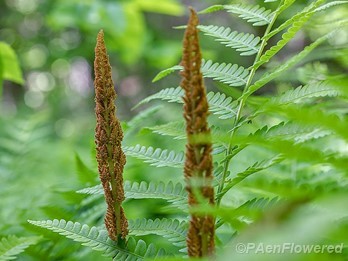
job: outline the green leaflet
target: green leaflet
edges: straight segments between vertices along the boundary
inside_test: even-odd
[[[236,14],[237,14],[243,19],[248,20],[246,21],[252,23],[253,26],[262,26],[270,23],[271,20],[273,15],[272,11],[260,6],[256,5],[256,6],[240,4],[237,4],[233,5],[224,5],[223,8],[229,12]]]
[[[299,103],[306,99],[320,97],[335,97],[341,94],[340,90],[335,86],[331,85],[329,81],[323,81],[321,82],[317,82],[308,84],[304,86],[300,86],[292,90],[289,90],[283,94],[277,97],[275,97],[270,100],[271,103],[283,105],[294,103]]]
[[[1,239],[0,244],[0,260],[13,260],[17,259],[19,254],[25,251],[25,249],[32,245],[36,244],[40,239],[42,237],[17,237],[13,235],[11,235]]]
[[[80,243],[85,246],[91,247],[93,250],[100,251],[106,256],[111,257],[116,261],[136,260],[137,261],[144,260],[147,258],[155,258],[159,256],[162,256],[166,253],[162,250],[157,251],[153,244],[148,245],[142,240],[137,241],[131,237],[128,239],[125,247],[120,246],[109,238],[106,230],[100,229],[76,222],[53,219],[55,220],[37,221],[28,220],[29,223],[50,230]]]
[[[168,239],[173,245],[181,247],[181,248],[186,246],[187,222],[183,221],[180,221],[176,219],[169,219],[165,218],[161,219],[156,218],[155,220],[142,218],[144,219],[129,220],[129,231],[131,235],[135,235],[139,236],[144,235],[155,234],[163,237]]]
[[[257,53],[259,49],[260,37],[257,37],[252,34],[244,33],[240,33],[236,31],[232,31],[232,29],[228,27],[219,26],[215,26],[211,25],[207,26],[199,25],[198,28],[201,31],[206,35],[216,38],[215,40],[225,45],[234,49],[237,51],[241,52],[241,56],[253,55],[253,54]]]
[[[140,183],[137,182],[125,181],[124,185],[125,195],[126,199],[142,199],[146,198],[153,199],[163,199],[171,203],[176,207],[183,210],[187,210],[187,195],[186,191],[184,187],[181,183],[174,183],[170,181],[166,184],[163,182],[155,183],[157,182],[152,182],[148,183],[144,181]],[[87,188],[77,191],[77,193],[88,194],[93,194],[91,195],[100,194],[104,194],[103,189],[101,185],[97,185],[92,187]]]
[[[124,153],[128,156],[134,157],[142,160],[147,163],[148,163],[152,166],[161,167],[167,167],[182,168],[184,161],[184,153],[180,152],[170,151],[166,149],[162,150],[161,148],[146,147],[138,144],[136,146],[124,147],[123,148]]]
[[[180,65],[176,65],[174,66],[169,68],[162,71],[156,75],[152,81],[153,82],[155,82],[159,80],[176,71],[181,70],[182,70],[183,67]]]

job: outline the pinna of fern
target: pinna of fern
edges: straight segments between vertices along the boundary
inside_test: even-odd
[[[202,135],[210,137],[210,130],[207,123],[208,111],[208,104],[201,71],[201,56],[198,37],[198,31],[197,26],[199,21],[196,12],[191,8],[191,13],[184,37],[183,44],[183,55],[181,65],[183,66],[181,86],[184,90],[184,116],[186,123],[186,129],[187,141],[185,159],[184,172],[187,185],[188,197],[189,206],[194,206],[198,204],[197,194],[214,206],[214,190],[212,184],[213,175],[212,154],[212,145],[210,141],[202,141],[198,142],[194,140],[195,136]],[[192,214],[190,222],[187,237],[188,255],[191,257],[200,257],[210,255],[214,252],[214,244],[215,222],[213,217],[207,214],[203,215]]]
[[[95,77],[95,96],[96,106],[95,110],[97,121],[95,132],[96,154],[100,178],[104,191],[105,198],[107,205],[107,210],[104,221],[110,238],[113,240],[124,239],[128,233],[128,223],[122,207],[122,203],[125,198],[123,184],[123,169],[126,162],[126,157],[121,147],[121,143],[123,138],[123,134],[119,120],[115,116],[115,107],[114,102],[116,95],[111,75],[111,68],[106,50],[103,31],[101,30],[98,35],[95,51],[95,59],[94,63]]]

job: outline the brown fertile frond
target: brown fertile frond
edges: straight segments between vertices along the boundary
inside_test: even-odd
[[[112,78],[111,69],[104,41],[104,34],[102,30],[98,33],[95,51],[95,59],[94,63],[95,79],[94,83],[95,87],[95,98],[96,106],[95,110],[97,121],[95,132],[95,140],[97,153],[96,157],[97,159],[100,178],[104,191],[105,198],[107,205],[107,209],[104,221],[110,238],[114,240],[120,238],[124,239],[128,233],[128,224],[121,204],[124,199],[123,176],[123,169],[126,162],[125,155],[121,148],[121,144],[123,137],[123,132],[119,121],[115,115],[116,109],[114,102],[116,95]]]
[[[198,203],[195,195],[199,194],[212,205],[214,205],[214,190],[212,184],[213,175],[212,173],[213,169],[211,151],[212,153],[212,145],[210,141],[195,142],[194,139],[197,135],[202,135],[206,137],[210,140],[210,130],[207,123],[208,111],[208,104],[202,74],[200,70],[201,66],[201,54],[200,50],[197,26],[199,22],[197,15],[194,10],[190,8],[191,13],[184,37],[183,44],[183,55],[181,64],[184,68],[181,74],[182,78],[181,85],[185,92],[184,98],[184,116],[186,123],[186,130],[188,143],[186,145],[185,163],[184,172],[187,186],[189,206],[193,206]],[[187,238],[188,253],[190,257],[200,257],[213,254],[214,250],[214,225],[215,221],[213,217],[209,215],[192,215]]]

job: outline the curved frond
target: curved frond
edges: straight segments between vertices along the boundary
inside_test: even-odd
[[[322,97],[335,97],[339,95],[340,95],[340,91],[336,88],[335,87],[328,84],[328,83],[324,81],[322,82],[318,82],[310,84],[304,86],[300,86],[292,90],[289,90],[280,96],[272,98],[271,101],[273,103],[285,105],[284,104],[298,103],[305,99],[311,98]]]
[[[129,220],[129,231],[131,235],[141,236],[144,235],[154,234],[165,237],[176,246],[182,247],[186,246],[187,222],[183,221],[180,221],[176,219],[169,219],[165,218],[152,220],[153,219],[148,219],[142,218],[144,219]]]
[[[207,61],[203,60],[201,69],[203,74],[205,78],[211,78],[227,84],[234,87],[237,86],[241,86],[246,84],[248,75],[249,75],[249,70],[246,69],[241,66],[239,66],[236,64],[214,63],[210,60]]]
[[[327,39],[331,34],[331,33],[328,34],[323,36],[318,39],[314,42],[308,46],[307,46],[299,53],[288,60],[280,66],[273,69],[273,71],[265,73],[262,77],[253,84],[248,89],[241,97],[242,98],[248,97],[250,95],[278,76],[282,73],[290,68],[299,62],[303,59],[314,49]]]
[[[124,153],[128,156],[134,157],[142,160],[147,163],[148,163],[152,166],[161,167],[167,167],[182,168],[184,161],[184,153],[182,152],[168,151],[167,149],[163,150],[159,148],[147,147],[137,144],[136,146],[124,147],[123,148]]]
[[[206,26],[201,25],[197,27],[201,31],[206,35],[214,37],[219,42],[240,52],[242,56],[252,55],[258,52],[259,48],[260,38],[248,33],[240,33],[236,31],[232,31],[229,27],[226,28],[222,26],[221,27],[212,25]]]
[[[240,4],[236,4],[232,5],[224,5],[223,8],[229,12],[236,14],[237,14],[243,19],[248,20],[246,21],[252,23],[253,26],[262,26],[270,23],[271,20],[273,15],[272,11],[260,6],[256,5],[256,6],[252,5],[252,6]]]
[[[257,63],[255,63],[252,67],[257,69],[258,68],[265,63],[266,63],[275,55],[291,40],[292,40],[297,33],[311,17],[314,13],[309,11],[304,11],[297,15],[296,18],[292,24],[284,34],[282,34],[282,39],[279,41],[262,55]],[[313,3],[313,8],[319,5],[322,1],[323,0],[317,0],[314,5]]]
[[[175,184],[171,181],[166,184],[163,182],[155,183],[157,182],[152,182],[148,183],[144,181],[140,183],[137,182],[125,181],[124,185],[125,195],[127,199],[163,199],[171,203],[180,209],[187,210],[187,194],[184,186],[180,183]],[[86,194],[93,194],[91,195],[100,194],[104,194],[103,189],[101,185],[95,185],[97,186],[90,187],[77,191],[77,193]]]
[[[17,237],[13,235],[10,235],[10,236],[2,238],[0,242],[0,260],[12,260],[17,259],[17,256],[21,253],[25,251],[25,249],[32,245],[36,244],[40,238],[41,237]]]
[[[144,260],[145,258],[161,256],[165,253],[161,250],[158,252],[152,244],[147,246],[145,242],[141,240],[137,241],[133,238],[129,238],[125,247],[123,248],[117,245],[117,243],[109,238],[106,230],[100,229],[76,222],[53,219],[55,220],[37,221],[28,220],[29,223],[50,230],[80,243],[85,246],[91,247],[93,250],[100,251],[106,256],[111,257],[115,260],[119,261],[134,260]]]

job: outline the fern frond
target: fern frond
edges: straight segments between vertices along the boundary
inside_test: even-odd
[[[273,46],[262,55],[257,63],[255,63],[252,67],[256,69],[260,67],[263,64],[267,62],[283,48],[297,33],[311,17],[314,13],[307,11],[309,12],[302,12],[302,15],[298,15],[296,20],[294,20],[294,21],[288,30],[283,34],[282,35],[282,40],[278,41],[276,45]],[[323,0],[318,0],[313,6],[315,7],[319,5]]]
[[[246,69],[241,66],[239,66],[236,64],[214,63],[210,60],[207,61],[203,60],[201,69],[204,77],[209,78],[211,78],[227,84],[234,87],[237,86],[241,86],[246,84],[248,75],[249,75],[249,70]]]
[[[262,26],[270,23],[273,15],[272,11],[264,8],[257,5],[256,6],[252,5],[252,6],[240,4],[237,4],[233,5],[224,5],[223,8],[229,12],[236,14],[237,14],[243,19],[248,20],[246,21],[252,23],[253,26]]]
[[[160,91],[159,92],[149,96],[138,103],[134,108],[149,102],[156,99],[165,101],[179,103],[183,103],[182,96],[183,98],[184,92],[183,90],[180,86],[175,88],[173,87],[171,88],[167,88]]]
[[[167,149],[163,150],[159,148],[147,147],[138,144],[135,146],[127,147],[123,147],[123,150],[126,155],[140,159],[147,163],[148,163],[152,166],[161,167],[167,167],[182,168],[184,161],[184,153],[182,152],[168,151]]]
[[[262,135],[265,139],[270,139],[274,138],[288,140],[293,140],[297,143],[301,143],[313,139],[317,139],[328,135],[332,133],[332,132],[328,130],[324,130],[318,127],[302,125],[291,122],[281,122],[280,124],[273,126],[269,128],[265,127],[256,131],[254,135]]]
[[[314,49],[326,40],[332,33],[329,33],[319,38],[311,44],[310,45],[305,47],[301,52],[291,58],[280,66],[273,69],[273,71],[265,73],[261,78],[248,88],[248,90],[242,95],[240,99],[248,97],[250,95],[278,76],[282,73],[290,68],[299,62],[303,59]]]
[[[128,181],[125,181],[124,187],[126,199],[163,199],[171,203],[180,209],[185,210],[187,209],[187,194],[185,189],[181,183],[177,183],[175,184],[171,181],[166,184],[162,182],[157,183],[153,182],[148,183],[144,181],[140,183]],[[104,194],[103,189],[101,185],[91,187],[87,188],[77,191],[77,193],[86,194]]]
[[[186,139],[185,127],[184,122],[180,121],[175,121],[177,122],[170,122],[166,124],[159,125],[151,127],[146,128],[150,130],[152,130],[151,131],[160,135],[169,136],[173,137],[173,139]]]
[[[176,246],[185,247],[186,243],[187,226],[187,222],[183,221],[180,221],[176,219],[166,219],[168,218],[158,219],[153,220],[149,219],[142,218],[144,219],[129,220],[129,230],[131,235],[141,236],[144,235],[155,234],[166,238]]]
[[[36,244],[39,241],[40,237],[17,237],[13,235],[10,235],[10,236],[2,238],[0,242],[0,260],[13,260],[18,258],[17,256],[21,253],[25,251],[25,249],[32,245]]]
[[[197,27],[201,31],[206,35],[214,37],[219,42],[240,52],[242,56],[252,55],[258,52],[259,49],[260,37],[256,37],[252,34],[244,33],[238,33],[237,31],[233,31],[228,27],[226,28],[222,26],[221,27],[212,25],[206,26],[201,25]]]
[[[280,155],[278,155],[268,160],[263,161],[254,163],[254,164],[243,171],[239,173],[234,177],[231,180],[227,181],[227,183],[221,193],[216,196],[220,198],[225,194],[233,187],[238,184],[251,175],[260,171],[267,169],[276,164],[284,160],[284,159],[285,158]]]
[[[232,100],[232,98],[220,93],[208,92],[207,97],[210,111],[214,114],[219,115],[219,119],[227,119],[235,117],[237,102]],[[183,95],[183,91],[181,87],[171,88],[164,89],[159,92],[152,95],[146,98],[136,105],[136,107],[149,102],[153,100],[157,99],[170,102],[183,103],[182,97]]]
[[[214,63],[210,60],[206,61],[202,58],[201,70],[204,77],[208,78],[212,78],[221,82],[227,84],[231,86],[241,86],[246,84],[246,80],[249,73],[249,71],[241,66],[229,64],[221,63],[223,64]],[[182,66],[176,65],[157,74],[155,78],[157,80],[161,79],[170,73],[178,70],[182,70]],[[167,73],[162,73],[165,71]]]
[[[216,92],[217,93],[211,92],[210,91],[207,95],[207,99],[209,104],[209,108],[211,113],[218,115],[220,119],[229,119],[235,117],[236,113],[237,102],[232,100],[232,97],[226,97],[226,95],[222,93]]]
[[[112,257],[114,261],[139,260],[143,260],[150,257],[154,258],[158,256],[161,256],[165,253],[161,250],[157,251],[151,243],[148,247],[145,242],[141,240],[137,241],[133,238],[129,238],[125,247],[123,248],[117,245],[117,243],[109,238],[106,230],[99,229],[96,227],[90,227],[87,225],[76,222],[53,219],[55,220],[37,221],[28,220],[29,223],[53,231],[82,244],[82,245],[90,247],[94,250],[103,252],[104,256]]]
[[[331,7],[337,6],[338,5],[347,4],[348,2],[348,1],[334,1],[327,3],[315,9],[313,12],[318,12],[323,11]]]
[[[340,95],[340,91],[338,89],[324,81],[325,82],[318,82],[295,88],[297,89],[289,90],[280,96],[272,98],[270,102],[277,104],[282,104],[282,105],[301,102],[304,99],[320,97],[335,97],[339,95]]]

